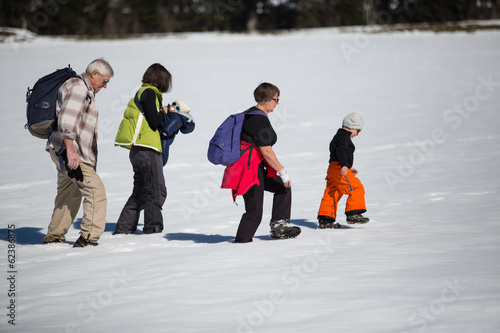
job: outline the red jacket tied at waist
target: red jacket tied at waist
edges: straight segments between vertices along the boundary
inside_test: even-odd
[[[226,167],[222,181],[221,188],[227,188],[232,189],[233,200],[236,200],[237,195],[244,195],[253,185],[260,185],[258,177],[258,172],[259,164],[264,161],[264,157],[258,147],[254,147],[251,149],[246,150],[244,154],[240,157],[238,161],[231,165]],[[274,179],[277,175],[276,170],[266,164],[267,176]],[[248,142],[241,141],[241,150],[244,150],[251,146]]]

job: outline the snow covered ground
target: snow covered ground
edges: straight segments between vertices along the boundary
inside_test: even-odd
[[[278,34],[256,35],[197,33],[127,40],[79,41],[39,37],[23,44],[13,41],[0,44],[1,147],[0,210],[1,214],[0,267],[0,332],[482,332],[500,332],[499,188],[500,182],[500,32],[367,34],[327,28]],[[25,90],[44,74],[69,64],[80,73],[91,60],[102,56],[110,61],[116,74],[107,88],[97,95],[100,111],[99,172],[106,186],[108,201],[107,226],[97,248],[71,248],[78,235],[81,211],[64,244],[42,245],[51,214],[56,187],[55,170],[42,142],[25,131]],[[244,205],[241,197],[234,206],[229,191],[219,189],[223,168],[209,164],[206,158],[207,143],[225,116],[253,105],[252,90],[265,80],[281,88],[280,104],[271,118],[279,138],[274,151],[291,176],[293,187],[293,222],[302,228],[302,235],[292,240],[273,240],[268,236],[271,196],[266,196],[265,217],[252,244],[232,244]],[[172,147],[169,164],[164,169],[169,194],[164,209],[165,229],[164,234],[112,236],[118,216],[132,189],[132,173],[127,151],[112,144],[126,104],[136,91],[146,67],[159,61],[173,73],[174,87],[164,100],[184,99],[191,107],[197,128],[191,135],[179,135]],[[346,114],[355,111],[364,116],[365,128],[356,139],[355,165],[366,190],[369,224],[337,230],[316,230],[316,215],[325,184],[329,142]],[[343,199],[339,211],[339,222],[345,225]]]

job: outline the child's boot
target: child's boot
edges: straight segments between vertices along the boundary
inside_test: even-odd
[[[356,224],[354,223],[363,224],[369,222],[369,218],[365,217],[364,217],[360,214],[353,214],[347,216],[347,223],[350,224]]]
[[[338,229],[340,228],[340,224],[339,223],[335,223],[335,218],[329,216],[325,216],[319,215],[318,218],[319,228],[322,229]]]

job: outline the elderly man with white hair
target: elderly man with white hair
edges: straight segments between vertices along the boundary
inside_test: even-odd
[[[104,185],[96,171],[97,157],[98,117],[98,108],[94,97],[102,88],[106,88],[109,81],[114,75],[113,69],[105,59],[96,59],[90,63],[84,73],[68,80],[60,87],[56,104],[57,124],[57,131],[53,131],[48,139],[46,148],[57,168],[57,193],[55,199],[55,205],[47,234],[44,238],[44,243],[65,243],[65,235],[72,224],[79,210],[83,197],[83,217],[81,223],[80,236],[74,244],[74,247],[96,246],[99,239],[105,229],[107,200]]]

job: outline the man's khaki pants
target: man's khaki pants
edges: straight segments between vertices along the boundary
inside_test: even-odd
[[[96,242],[104,231],[106,220],[106,212],[107,202],[104,184],[92,166],[81,162],[80,165],[84,178],[83,182],[78,181],[68,177],[67,172],[62,172],[58,156],[55,149],[50,149],[49,152],[51,157],[57,168],[57,193],[55,199],[55,205],[51,221],[48,227],[47,235],[44,239],[44,242],[58,241],[65,242],[65,235],[72,224],[80,208],[82,197],[84,198],[83,205],[83,215],[80,234],[86,239],[90,234],[89,241]]]

